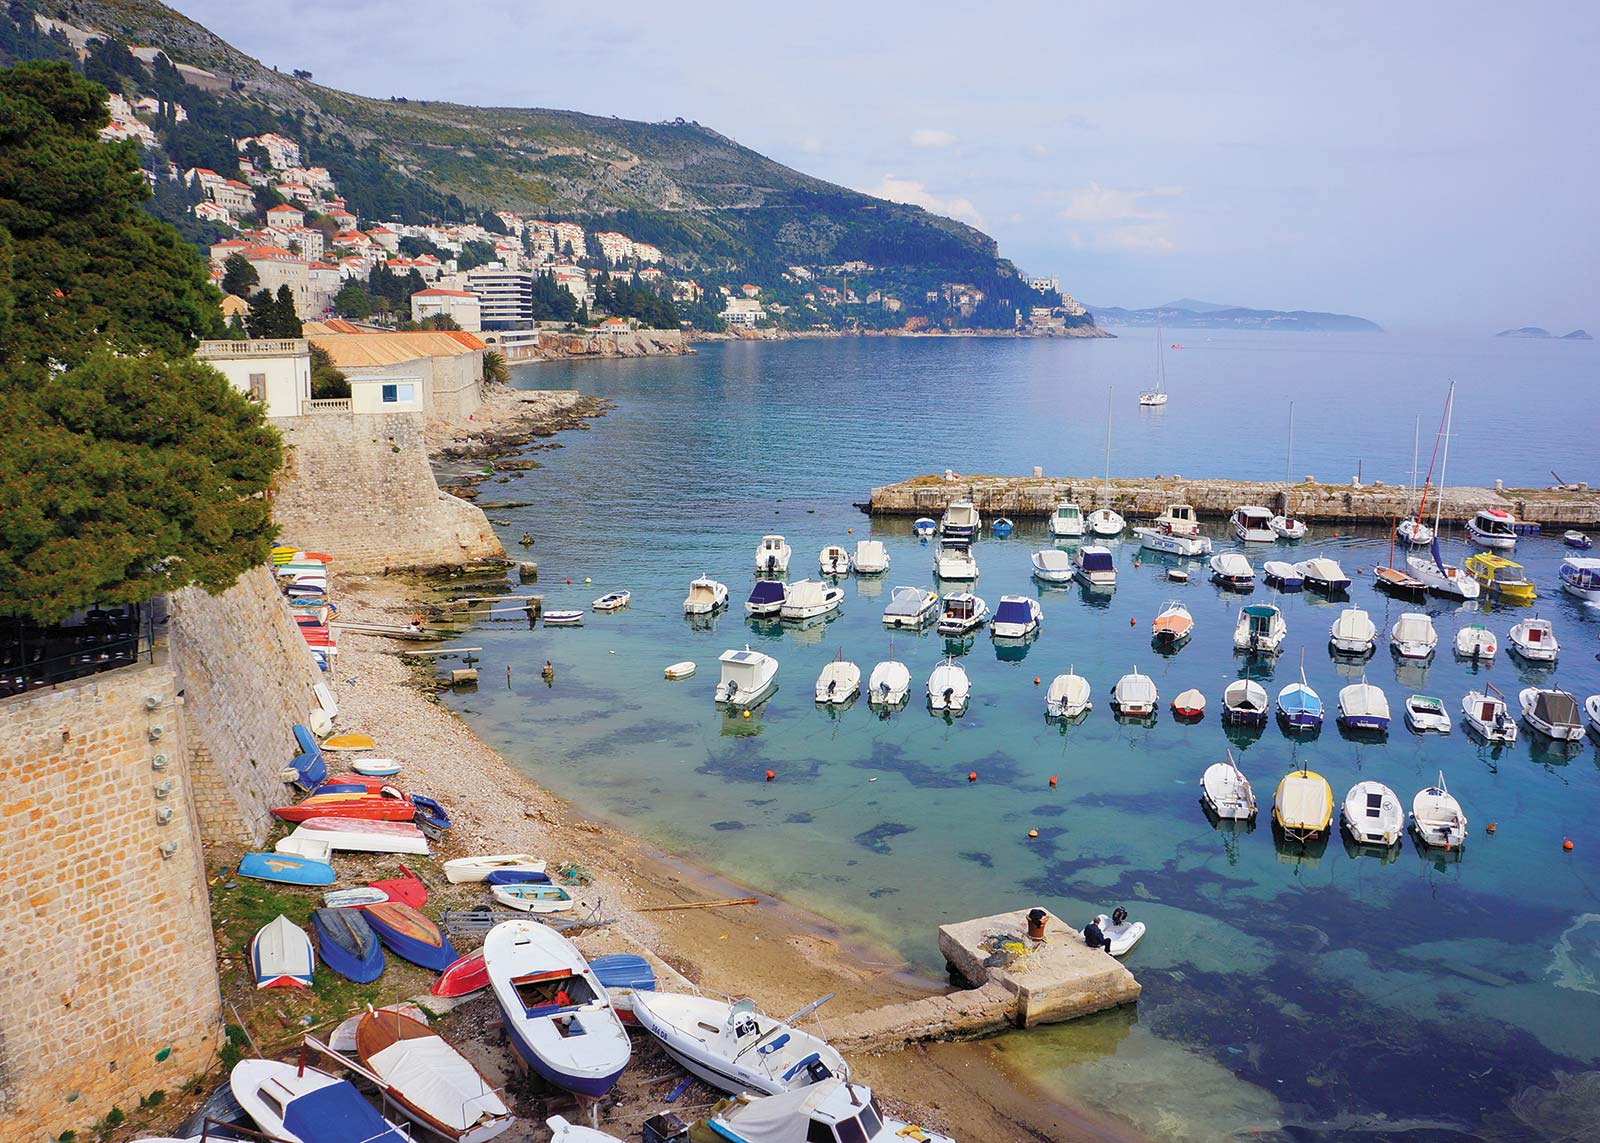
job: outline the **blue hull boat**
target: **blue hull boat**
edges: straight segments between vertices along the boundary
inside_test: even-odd
[[[317,886],[332,885],[336,879],[334,871],[328,863],[290,854],[274,853],[248,853],[242,858],[238,867],[238,875],[259,880],[289,884]]]
[[[390,901],[366,907],[364,911],[367,922],[385,946],[404,959],[425,968],[440,972],[458,959],[459,954],[436,924],[417,910],[400,902]]]
[[[1324,716],[1321,699],[1300,684],[1292,684],[1278,695],[1277,705],[1279,717],[1285,729],[1291,732],[1314,731],[1320,729]]]
[[[546,873],[523,869],[498,869],[490,871],[485,882],[490,885],[541,884],[551,884],[551,878]]]
[[[931,518],[923,517],[917,519],[914,523],[914,532],[919,537],[925,539],[934,535],[938,524]]]
[[[422,795],[412,794],[411,799],[415,808],[415,822],[422,827],[430,827],[435,830],[445,830],[451,828],[451,821],[441,805],[436,800]]]
[[[634,954],[611,954],[596,958],[589,962],[591,969],[602,985],[609,989],[620,988],[648,991],[655,991],[656,981],[653,969],[647,959]]]
[[[1008,518],[1002,517],[995,520],[992,524],[992,534],[998,538],[1008,538],[1013,529],[1013,522]]]
[[[315,736],[307,726],[295,723],[292,730],[302,753],[292,759],[289,765],[296,771],[295,785],[307,791],[314,789],[327,778],[327,763]]]
[[[385,962],[380,941],[359,909],[319,908],[312,912],[312,926],[321,960],[328,967],[357,983],[368,983],[377,979],[384,970]]]

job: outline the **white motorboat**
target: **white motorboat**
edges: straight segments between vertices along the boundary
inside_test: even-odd
[[[818,558],[820,573],[825,576],[841,576],[849,574],[852,564],[850,553],[841,545],[831,544],[825,546],[820,550]]]
[[[1436,697],[1416,694],[1407,697],[1404,704],[1404,715],[1407,725],[1417,733],[1435,732],[1449,734],[1452,728],[1452,722],[1442,700]]]
[[[1075,668],[1071,668],[1068,673],[1057,675],[1052,681],[1046,693],[1046,717],[1074,719],[1091,709],[1091,689],[1087,679],[1075,673]]]
[[[311,940],[304,930],[281,914],[257,931],[251,939],[248,950],[250,968],[258,989],[285,987],[311,988],[316,965],[316,959]]]
[[[1316,557],[1298,563],[1295,568],[1303,576],[1305,587],[1330,594],[1348,591],[1352,582],[1336,561],[1326,557]]]
[[[929,517],[919,517],[914,522],[913,529],[915,535],[924,540],[933,536],[937,530],[937,522]]]
[[[743,650],[727,650],[719,657],[721,675],[714,694],[715,703],[737,707],[746,707],[755,705],[766,698],[775,687],[779,664],[776,659],[764,653],[755,651],[747,645]]]
[[[1224,690],[1222,704],[1222,720],[1224,724],[1251,727],[1264,726],[1268,720],[1268,693],[1261,684],[1249,679],[1239,679],[1228,684]]]
[[[534,882],[519,882],[510,884],[495,884],[490,887],[491,898],[500,904],[519,911],[541,915],[570,911],[575,903],[568,889],[558,885]]]
[[[1100,545],[1084,544],[1071,555],[1075,576],[1087,587],[1100,589],[1112,589],[1116,587],[1117,575],[1111,550]]]
[[[1498,643],[1493,631],[1481,624],[1471,624],[1460,628],[1454,638],[1455,652],[1458,656],[1480,662],[1491,662],[1497,655]]]
[[[1275,514],[1270,518],[1269,525],[1275,537],[1282,540],[1295,541],[1303,539],[1308,534],[1308,526],[1305,520],[1289,514]]]
[[[882,621],[885,626],[893,628],[920,629],[939,612],[939,597],[936,591],[910,586],[897,586],[891,590],[889,601],[883,612]]]
[[[1390,847],[1400,844],[1406,825],[1405,811],[1397,795],[1388,787],[1377,781],[1367,780],[1355,784],[1348,792],[1342,804],[1341,823],[1344,829],[1358,845]]]
[[[660,1041],[667,1053],[685,1069],[714,1088],[729,1093],[752,1092],[769,1095],[805,1088],[836,1077],[847,1080],[850,1070],[840,1054],[824,1040],[794,1025],[795,1016],[783,1022],[756,1011],[752,1000],[730,1001],[681,993],[636,991],[633,1010],[640,1027]]]
[[[1090,513],[1087,519],[1089,531],[1096,536],[1107,538],[1119,536],[1126,529],[1126,521],[1119,513],[1107,508],[1099,508]]]
[[[1075,575],[1071,556],[1067,552],[1054,548],[1049,548],[1032,553],[1033,577],[1041,582],[1055,584],[1070,582]]]
[[[599,612],[616,611],[628,607],[631,601],[631,592],[624,590],[620,590],[607,593],[593,601],[592,610]]]
[[[788,586],[781,581],[773,580],[758,580],[745,603],[745,609],[748,616],[756,618],[768,618],[780,615],[788,596]]]
[[[1112,702],[1121,716],[1140,718],[1154,716],[1159,699],[1157,687],[1152,679],[1142,674],[1136,669],[1119,679],[1112,692]]]
[[[831,1077],[809,1087],[763,1097],[745,1092],[714,1107],[704,1121],[705,1138],[741,1143],[807,1143],[811,1141],[858,1143],[954,1143],[949,1137],[928,1128],[911,1125],[887,1114],[866,1086]]]
[[[1163,512],[1153,519],[1152,526],[1178,536],[1197,537],[1201,534],[1198,513],[1194,507],[1186,503],[1169,503]]]
[[[1419,520],[1409,518],[1399,522],[1396,528],[1396,536],[1404,544],[1415,547],[1428,547],[1433,541],[1435,534],[1432,528]]]
[[[1492,684],[1486,684],[1483,691],[1469,691],[1462,700],[1463,722],[1468,729],[1492,744],[1511,744],[1517,741],[1519,730],[1503,694]]]
[[[963,668],[952,658],[947,658],[933,669],[927,681],[928,704],[933,712],[960,715],[966,710],[970,695],[970,682]]]
[[[1280,651],[1287,634],[1287,625],[1281,610],[1273,604],[1253,604],[1240,609],[1234,633],[1234,650],[1258,654],[1275,654]]]
[[[1515,517],[1509,512],[1494,508],[1479,509],[1466,524],[1466,529],[1474,542],[1482,547],[1501,550],[1511,550],[1515,548],[1518,536]]]
[[[1094,919],[1106,941],[1105,949],[1113,956],[1119,958],[1127,955],[1146,933],[1146,924],[1141,921],[1130,921],[1125,910],[1119,907],[1110,915],[1097,914]]]
[[[547,1082],[584,1098],[600,1099],[609,1093],[631,1057],[628,1035],[607,992],[581,953],[555,929],[533,920],[505,921],[492,927],[483,945],[483,958],[491,988],[501,1012],[507,1040],[513,1052]]]
[[[1292,562],[1273,560],[1264,562],[1262,570],[1267,581],[1285,592],[1300,592],[1304,586],[1304,579]]]
[[[1078,504],[1068,501],[1063,501],[1057,505],[1048,520],[1048,529],[1052,537],[1058,539],[1077,539],[1085,536],[1086,526],[1084,516]]]
[[[1406,612],[1401,614],[1391,629],[1391,645],[1395,654],[1404,659],[1424,660],[1433,656],[1437,647],[1438,637],[1430,617],[1426,613]]]
[[[1358,608],[1348,608],[1341,611],[1330,628],[1330,643],[1335,652],[1346,655],[1363,655],[1376,648],[1377,630],[1367,612]]]
[[[859,694],[861,683],[861,673],[858,665],[843,659],[841,650],[836,659],[825,665],[818,677],[815,687],[815,702],[823,704],[843,705]]]
[[[871,575],[886,573],[890,566],[890,557],[886,547],[881,541],[868,539],[856,542],[853,560],[855,569],[858,574]]]
[[[689,593],[684,602],[684,614],[689,615],[711,614],[727,605],[728,591],[726,585],[703,575],[691,582]]]
[[[1591,735],[1600,738],[1600,693],[1587,697],[1583,706]]]
[[[939,531],[945,538],[973,540],[981,529],[981,515],[971,500],[955,500],[948,505],[941,518]]]
[[[1204,772],[1200,781],[1203,803],[1217,817],[1224,820],[1247,821],[1256,817],[1257,805],[1251,784],[1238,767],[1230,750],[1225,760],[1211,764]]]
[[[969,541],[961,540],[943,539],[936,550],[933,562],[933,573],[936,578],[946,580],[975,580],[979,574],[978,566]]]
[[[1600,559],[1585,557],[1569,557],[1564,558],[1559,570],[1559,578],[1564,590],[1578,599],[1592,603],[1600,602]]]
[[[988,619],[988,609],[984,600],[970,593],[962,592],[946,595],[942,602],[942,612],[936,627],[938,633],[948,635],[965,635],[982,626]]]
[[[1223,552],[1212,556],[1209,563],[1213,581],[1228,589],[1238,591],[1248,591],[1254,588],[1255,571],[1245,556],[1236,552]]]
[[[1338,704],[1338,723],[1347,730],[1386,732],[1390,721],[1390,709],[1386,695],[1378,686],[1368,683],[1363,675],[1361,682],[1348,685],[1341,689]]]
[[[792,549],[783,536],[774,534],[761,537],[755,555],[755,569],[758,575],[769,576],[781,576],[786,572],[792,555]]]
[[[547,862],[532,855],[519,853],[472,856],[447,860],[441,865],[450,883],[468,883],[485,881],[490,873],[499,870],[509,870],[532,873],[544,873]]]
[[[844,597],[844,590],[837,585],[816,580],[805,579],[791,585],[779,612],[782,619],[793,621],[805,620],[826,614],[840,607]]]
[[[1561,690],[1527,687],[1518,694],[1524,720],[1537,731],[1557,741],[1578,741],[1584,737],[1585,732],[1580,716],[1577,700],[1572,694]]]
[[[1307,768],[1291,772],[1281,779],[1274,796],[1273,819],[1275,827],[1287,838],[1304,843],[1326,835],[1330,828],[1334,809],[1332,788],[1323,776]]]
[[[312,1066],[261,1059],[245,1059],[234,1065],[228,1081],[235,1100],[265,1136],[288,1143],[330,1143],[359,1140],[363,1143],[413,1143],[410,1133],[383,1118],[353,1084]]]
[[[1212,552],[1212,542],[1208,537],[1184,534],[1172,531],[1165,525],[1134,528],[1134,534],[1140,538],[1142,548],[1162,554],[1190,558],[1196,558],[1208,555]]]
[[[1275,542],[1278,537],[1271,526],[1272,512],[1265,507],[1249,505],[1236,507],[1230,519],[1230,523],[1237,538],[1243,542]]]
[[[998,639],[1019,639],[1028,638],[1039,633],[1042,620],[1042,609],[1037,600],[1026,596],[1002,595],[990,624],[991,636]]]
[[[878,663],[872,670],[868,684],[868,700],[870,706],[892,708],[900,706],[907,700],[911,683],[911,676],[906,664],[893,660],[887,660]]]
[[[1420,790],[1413,800],[1411,822],[1419,841],[1427,847],[1455,848],[1464,843],[1468,833],[1467,819],[1459,803],[1448,791],[1441,770],[1437,785]]]
[[[1560,648],[1550,621],[1537,617],[1533,617],[1514,624],[1508,633],[1508,641],[1513,652],[1531,662],[1556,662]]]
[[[1188,640],[1193,633],[1194,621],[1188,609],[1179,601],[1173,600],[1166,603],[1152,623],[1152,638],[1158,645],[1170,647],[1180,646]]]

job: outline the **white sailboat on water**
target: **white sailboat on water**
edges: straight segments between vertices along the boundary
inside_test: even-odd
[[[1425,547],[1431,544],[1435,535],[1434,530],[1422,522],[1421,518],[1425,505],[1428,487],[1431,482],[1432,461],[1430,458],[1430,468],[1418,506],[1416,516],[1400,521],[1396,528],[1397,538],[1403,543],[1414,546]],[[1418,464],[1418,452],[1420,425],[1420,416],[1414,422],[1413,458],[1410,487],[1413,494],[1416,490],[1416,479]]]
[[[1282,512],[1272,516],[1269,521],[1269,526],[1277,538],[1284,540],[1298,540],[1304,538],[1308,529],[1305,521],[1295,517],[1290,509],[1289,492],[1287,486],[1284,494],[1284,507]],[[1289,414],[1286,456],[1286,485],[1292,487],[1293,404],[1291,401],[1289,408]]]
[[[1156,328],[1156,377],[1154,387],[1139,394],[1139,406],[1152,407],[1164,406],[1168,400],[1165,384],[1164,351],[1162,331],[1158,324]]]
[[[1429,557],[1407,556],[1407,563],[1413,575],[1434,592],[1467,600],[1476,600],[1482,591],[1479,583],[1461,567],[1444,564],[1439,547],[1438,532],[1442,509],[1442,492],[1445,485],[1451,426],[1453,418],[1453,402],[1454,382],[1447,393],[1446,410],[1442,432],[1443,454],[1441,465],[1441,485],[1437,503]],[[1419,521],[1422,508],[1419,504]]]

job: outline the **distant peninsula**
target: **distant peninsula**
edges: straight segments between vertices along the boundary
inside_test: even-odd
[[[1558,336],[1541,327],[1521,327],[1500,332],[1496,336],[1502,338],[1570,340],[1579,341],[1589,341],[1594,339],[1586,330],[1580,329],[1574,330],[1564,335]]]
[[[1160,326],[1176,329],[1227,329],[1276,330],[1298,332],[1383,332],[1380,326],[1366,319],[1350,315],[1310,311],[1282,311],[1250,308],[1183,298],[1160,306],[1132,310],[1120,307],[1090,306],[1098,322],[1105,325]]]

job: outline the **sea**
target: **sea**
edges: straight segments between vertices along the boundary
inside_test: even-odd
[[[1078,926],[1120,904],[1149,931],[1125,962],[1144,987],[1138,1006],[1004,1037],[1006,1055],[1045,1087],[1162,1140],[1523,1140],[1600,1137],[1600,750],[1593,739],[1559,746],[1527,732],[1510,748],[1477,743],[1459,724],[1467,690],[1558,685],[1582,698],[1600,691],[1599,613],[1559,590],[1560,534],[1525,538],[1514,552],[1540,590],[1533,607],[1392,600],[1372,587],[1371,566],[1390,561],[1388,531],[1317,526],[1299,544],[1251,545],[1249,559],[1333,557],[1356,579],[1347,601],[1257,588],[1247,599],[1210,584],[1199,561],[1184,586],[1130,537],[1113,545],[1119,580],[1113,593],[1035,584],[1029,554],[1050,542],[1039,522],[977,542],[978,596],[1029,595],[1043,605],[1042,634],[1022,646],[886,630],[880,613],[894,585],[934,586],[931,550],[903,519],[872,519],[858,509],[872,487],[926,473],[1099,475],[1110,474],[1409,483],[1415,438],[1428,470],[1450,381],[1456,388],[1448,483],[1522,487],[1597,478],[1596,420],[1584,412],[1600,361],[1594,344],[1386,335],[1166,332],[1167,406],[1137,406],[1157,367],[1154,331],[1128,329],[1106,340],[856,339],[702,345],[694,356],[539,365],[515,371],[518,388],[579,390],[616,402],[614,411],[529,453],[542,467],[480,491],[483,501],[533,501],[489,511],[509,551],[537,561],[545,608],[584,607],[607,590],[629,588],[633,606],[571,628],[530,628],[519,615],[484,615],[470,631],[483,683],[447,699],[479,734],[550,790],[667,848],[828,917],[942,979],[936,925],[1037,904]],[[1328,777],[1337,803],[1358,780],[1384,781],[1405,803],[1442,776],[1470,819],[1470,840],[1456,852],[1276,843],[1269,819],[1278,779],[1305,766]],[[841,612],[805,627],[745,619],[756,545],[764,533],[782,533],[794,550],[788,579],[814,578],[823,545],[882,539],[893,561],[887,576],[845,578]],[[1222,688],[1247,674],[1275,693],[1302,673],[1331,712],[1313,740],[1220,726]],[[1367,609],[1383,635],[1403,611],[1425,609],[1440,634],[1440,651],[1424,666],[1397,661],[1384,641],[1366,663],[1335,662],[1327,631],[1342,607]],[[883,717],[862,700],[842,710],[813,703],[816,674],[840,654],[863,670],[892,657],[910,666],[914,695],[906,708]],[[1450,651],[1457,628],[1484,622],[1500,636],[1534,612],[1553,621],[1562,648],[1556,665],[1462,663]],[[780,660],[779,690],[747,720],[712,704],[720,653],[748,645]],[[1231,751],[1263,806],[1255,828],[1213,824],[1198,801],[1201,771]],[[1396,719],[1386,738],[1349,737],[1331,723],[1340,688],[1364,678],[1385,690]],[[1244,602],[1278,603],[1289,625],[1285,650],[1270,663],[1234,655],[1231,634]],[[972,706],[960,719],[929,714],[923,681],[945,655],[959,656],[972,681]],[[1157,682],[1162,714],[1151,723],[1122,723],[1108,709],[1113,684],[1136,668]],[[1069,669],[1091,681],[1093,711],[1076,726],[1046,721],[1044,688]],[[1448,735],[1414,735],[1399,718],[1410,693],[1440,696],[1457,724]],[[1152,648],[1150,621],[1173,598],[1192,611],[1196,634],[1176,654]],[[705,573],[729,585],[731,609],[707,622],[681,613],[690,580]],[[1178,724],[1165,704],[1191,686],[1209,700],[1203,722]],[[1469,553],[1460,520],[1444,522],[1444,550],[1458,562]],[[694,660],[696,676],[668,682],[664,666]],[[1220,551],[1238,547],[1220,524],[1207,527]]]

